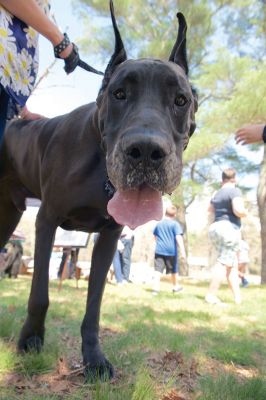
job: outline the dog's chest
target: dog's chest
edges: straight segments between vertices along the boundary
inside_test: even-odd
[[[61,225],[62,228],[69,230],[79,230],[89,232],[97,232],[114,221],[112,219],[106,211],[94,208],[81,207],[72,210],[69,214],[65,220]]]

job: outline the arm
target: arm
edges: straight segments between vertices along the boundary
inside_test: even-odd
[[[64,35],[60,31],[58,27],[50,20],[34,0],[0,0],[0,4],[8,11],[15,16],[30,26],[41,34],[51,42],[53,46],[57,45],[64,39]],[[72,44],[70,44],[65,50],[60,53],[60,57],[65,58],[69,56],[72,50]]]
[[[182,235],[176,235],[177,246],[178,244],[180,251],[180,253],[182,258],[186,259],[186,253],[184,244],[183,237]]]
[[[208,213],[213,214],[214,214],[215,210],[214,211],[214,207],[212,203],[209,203],[208,209]]]
[[[241,197],[236,197],[232,199],[232,204],[233,212],[237,217],[242,218],[246,216],[247,216],[247,210],[245,208],[243,200]]]
[[[237,130],[236,134],[235,135],[235,139],[237,144],[243,144],[262,143],[266,143],[266,125],[262,124],[258,124],[256,125],[250,125],[244,126]]]

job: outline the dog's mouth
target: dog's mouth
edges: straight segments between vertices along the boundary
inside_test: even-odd
[[[149,221],[154,220],[161,220],[163,215],[162,197],[162,193],[152,188],[146,184],[141,184],[138,188],[116,191],[112,199],[108,203],[107,208],[108,212],[119,225],[126,225],[132,229],[144,224]]]

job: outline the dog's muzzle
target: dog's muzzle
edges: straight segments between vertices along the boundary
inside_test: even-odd
[[[112,182],[117,189],[124,190],[136,188],[145,184],[156,190],[163,192],[171,191],[177,184],[179,180],[180,168],[174,148],[174,144],[165,139],[164,135],[156,133],[144,132],[140,135],[130,131],[123,137],[119,140],[112,152],[107,158],[107,164],[108,174]]]
[[[174,145],[169,142],[162,137],[149,134],[135,135],[129,136],[128,134],[118,142],[113,151],[107,158],[107,167],[108,175],[112,183],[117,190],[113,198],[108,204],[108,211],[118,223],[134,228],[152,219],[159,220],[162,218],[162,194],[165,192],[169,193],[176,187],[180,180],[182,166],[181,155],[179,159],[174,151]]]

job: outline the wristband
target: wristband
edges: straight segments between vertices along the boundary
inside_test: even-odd
[[[266,126],[265,124],[263,131],[263,136],[262,134],[263,142],[266,143]]]
[[[64,38],[58,45],[54,46],[54,54],[56,58],[61,58],[60,56],[61,52],[65,50],[70,44],[71,43],[69,38],[67,34],[65,32],[64,34]]]

